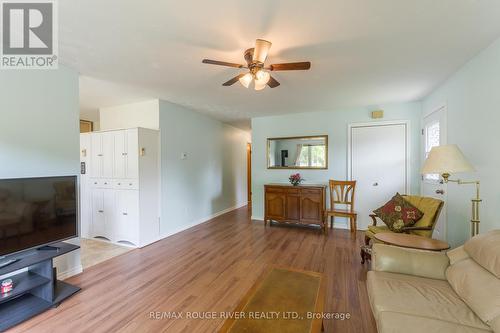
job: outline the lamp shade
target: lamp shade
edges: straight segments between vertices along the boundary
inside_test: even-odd
[[[473,167],[467,160],[457,145],[452,144],[450,145],[445,145],[433,147],[421,170],[421,174],[450,174],[457,173],[474,171]]]
[[[246,73],[245,75],[239,78],[239,82],[246,88],[248,88],[253,79],[253,77],[251,73]]]
[[[256,42],[253,55],[253,61],[258,61],[256,62],[264,63],[267,57],[269,50],[271,47],[272,43],[268,41],[261,39],[257,39]]]

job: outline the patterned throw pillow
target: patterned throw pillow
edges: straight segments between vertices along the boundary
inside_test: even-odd
[[[403,232],[405,227],[413,226],[418,220],[422,218],[423,214],[422,212],[407,201],[398,193],[392,198],[392,199],[383,206],[375,210],[374,212],[388,227],[392,232]]]

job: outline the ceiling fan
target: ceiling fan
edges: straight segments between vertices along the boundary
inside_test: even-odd
[[[264,64],[272,43],[262,39],[257,39],[256,41],[255,48],[250,48],[245,51],[244,55],[247,65],[226,62],[207,59],[203,59],[202,63],[238,68],[249,69],[248,73],[241,73],[221,85],[226,86],[230,86],[239,81],[244,87],[248,88],[253,80],[255,90],[263,90],[267,85],[271,88],[275,88],[281,84],[269,74],[270,71],[303,70],[308,70],[311,66],[311,62],[301,62],[274,64],[267,66]]]

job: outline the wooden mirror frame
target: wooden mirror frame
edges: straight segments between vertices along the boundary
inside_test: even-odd
[[[328,170],[328,135],[310,135],[308,136],[282,137],[267,138],[266,161],[267,165],[267,169],[291,169],[291,170],[295,169],[299,170],[303,169],[312,170]],[[281,140],[304,139],[311,139],[314,138],[323,138],[325,141],[325,167],[302,167],[298,166],[288,167],[274,166],[270,166],[270,145],[271,141],[276,140]]]

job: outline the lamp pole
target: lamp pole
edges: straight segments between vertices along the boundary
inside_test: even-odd
[[[476,188],[476,194],[475,198],[471,199],[472,204],[471,227],[471,238],[480,233],[479,232],[479,226],[480,220],[479,205],[482,201],[480,198],[480,181],[478,180],[468,181],[464,181],[460,179],[449,179],[450,175],[451,174],[445,173],[441,175],[445,183],[452,182],[456,183],[459,185],[474,184]]]

